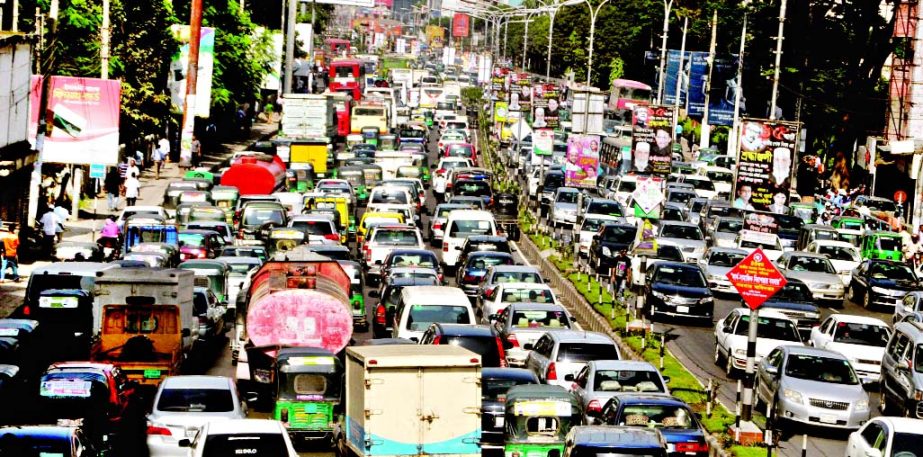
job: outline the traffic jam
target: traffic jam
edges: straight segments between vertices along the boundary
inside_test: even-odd
[[[331,84],[323,94],[286,94],[279,134],[237,153],[221,169],[194,168],[166,184],[160,205],[129,205],[116,214],[117,241],[90,247],[58,242],[55,261],[31,272],[22,304],[0,324],[0,393],[4,426],[0,430],[0,456],[146,455],[161,456],[301,455],[320,452],[359,457],[433,454],[513,457],[714,455],[725,450],[707,429],[705,412],[681,399],[689,386],[678,385],[655,364],[629,352],[614,331],[591,332],[578,306],[538,262],[551,255],[572,259],[572,269],[599,280],[633,312],[645,331],[669,334],[668,350],[702,382],[720,381],[719,399],[734,415],[738,380],[751,390],[752,415],[769,417],[784,443],[777,455],[913,456],[923,451],[923,290],[915,264],[904,260],[909,236],[898,216],[900,202],[860,195],[847,202],[839,195],[774,194],[793,173],[791,155],[768,185],[752,175],[757,148],[792,148],[792,133],[767,121],[752,121],[756,138],[742,134],[740,157],[702,154],[688,161],[660,136],[669,113],[634,101],[633,125],[602,136],[577,131],[579,113],[569,111],[597,95],[584,88],[531,83],[528,76],[497,66],[487,83],[436,55],[349,56],[330,60]],[[529,103],[542,113],[528,124],[494,94],[516,90],[515,105]]]

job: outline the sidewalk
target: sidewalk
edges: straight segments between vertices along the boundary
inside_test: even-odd
[[[104,220],[110,213],[107,208],[106,198],[97,196],[95,203],[96,211],[85,212],[81,209],[80,220],[66,222],[63,239],[67,241],[95,242]],[[200,166],[216,170],[224,166],[233,154],[247,149],[256,141],[268,138],[275,134],[278,128],[276,124],[261,124],[254,124],[248,139],[219,145],[216,150],[205,153]],[[140,195],[136,205],[161,205],[164,191],[170,182],[181,180],[180,171],[176,163],[170,163],[161,169],[161,178],[155,181],[151,166],[142,172]],[[8,316],[21,304],[24,297],[29,275],[35,270],[49,265],[49,261],[38,261],[31,264],[20,266],[19,271],[24,281],[16,284],[8,280],[0,285],[0,318]],[[124,198],[120,200],[120,209],[125,206]]]

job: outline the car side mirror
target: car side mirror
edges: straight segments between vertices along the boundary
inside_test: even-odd
[[[191,447],[191,440],[185,438],[178,441],[178,446],[181,447],[186,448]]]
[[[765,370],[766,372],[773,376],[777,376],[779,372],[777,367],[770,365],[766,365]]]
[[[455,245],[454,250],[459,251],[463,250],[462,249],[460,246],[456,246]]]
[[[564,378],[565,381],[572,382],[576,379],[575,378],[573,374],[566,374]]]
[[[191,336],[191,330],[188,328],[183,328],[181,332],[181,336],[183,337],[187,337]]]
[[[882,454],[881,450],[874,448],[865,451],[865,456],[868,457],[880,457],[883,455]]]
[[[523,345],[523,350],[529,351],[533,350],[533,344],[529,343],[527,343]]]
[[[672,379],[668,376],[662,376],[662,378],[665,384],[669,384],[671,380]]]
[[[374,290],[369,291],[368,296],[371,298],[380,298],[380,293],[378,290],[372,289]]]

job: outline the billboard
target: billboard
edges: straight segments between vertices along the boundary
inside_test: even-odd
[[[636,173],[650,173],[665,176],[670,174],[671,170],[673,136],[672,131],[674,112],[673,106],[638,106],[633,110],[632,123],[632,163],[631,170]]]
[[[664,105],[671,105],[675,104],[677,78],[680,85],[680,105],[686,108],[690,117],[701,118],[704,114],[706,86],[708,75],[708,52],[685,52],[682,67],[679,62],[680,50],[668,50],[664,92]],[[733,125],[734,106],[737,90],[737,76],[738,60],[737,55],[716,56],[712,73],[712,82],[709,99],[709,125]],[[744,100],[741,96],[741,112],[745,112]]]
[[[40,159],[44,162],[84,165],[93,164],[114,165],[118,163],[119,143],[120,82],[116,80],[58,76],[52,76],[50,82],[46,123],[50,122]],[[32,76],[30,141],[35,145],[39,115],[39,107],[42,88],[42,77]]]
[[[533,135],[533,151],[535,156],[551,156],[553,152],[554,136],[553,130],[547,128],[535,129]]]
[[[533,86],[532,101],[532,105],[534,109],[533,121],[532,125],[536,128],[558,128],[560,125],[559,119],[560,97],[560,89],[554,84],[537,84]]]
[[[599,159],[600,135],[578,135],[572,134],[568,136],[565,170],[565,185],[569,187],[586,188],[595,188],[597,183]]]
[[[733,205],[739,209],[778,212],[784,212],[790,197],[791,180],[795,163],[796,145],[798,129],[798,123],[757,119],[744,119],[739,137],[739,153]]]
[[[469,37],[469,22],[470,20],[468,15],[463,13],[455,13],[453,17],[452,26],[452,31],[453,37]]]
[[[209,118],[210,112],[212,77],[214,62],[215,29],[210,27],[202,27],[200,34],[200,45],[196,91],[195,116]],[[188,25],[173,24],[171,28],[171,33],[181,44],[178,52],[173,55],[171,62],[168,83],[174,110],[182,111],[186,94],[186,75],[188,68],[190,29]]]

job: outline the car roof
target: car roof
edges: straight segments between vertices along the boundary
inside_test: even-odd
[[[434,323],[433,325],[438,326],[442,332],[443,335],[450,336],[471,336],[492,337],[496,336],[494,327],[486,325],[454,324],[442,323]]]
[[[840,313],[831,315],[831,317],[835,318],[838,322],[851,323],[855,323],[873,325],[883,326],[887,327],[888,326],[885,322],[880,319],[869,316],[865,316],[849,314],[838,314]]]
[[[500,251],[473,251],[468,254],[468,258],[481,257],[494,257],[513,258],[512,254]]]
[[[542,283],[520,282],[508,282],[499,284],[499,287],[506,289],[532,289],[551,290],[551,287],[549,285]]]
[[[199,375],[180,375],[178,376],[170,376],[164,379],[161,383],[161,389],[227,389],[232,388],[233,383],[230,378],[223,376]]]
[[[820,246],[834,246],[838,247],[858,249],[856,246],[849,242],[836,240],[815,240],[811,243]]]
[[[803,251],[792,251],[785,253],[790,257],[806,257],[811,258],[822,259],[826,260],[829,258],[825,255],[811,252]]]
[[[749,253],[745,250],[740,248],[732,247],[725,247],[713,246],[707,251],[712,252],[731,253],[747,255]]]
[[[209,435],[222,434],[282,434],[286,433],[282,427],[281,422],[267,419],[231,419],[233,420],[212,421],[207,424]]]
[[[522,309],[529,311],[567,311],[562,305],[553,303],[520,302],[515,303],[510,303],[508,306],[511,312]]]
[[[532,371],[522,368],[506,368],[484,367],[481,372],[482,379],[503,379],[529,381],[537,381],[535,375]]]
[[[759,313],[758,317],[764,317],[777,319],[792,320],[782,312],[773,309],[761,309]],[[739,307],[732,310],[743,316],[747,316],[751,315],[751,310],[746,307]]]
[[[651,404],[683,406],[689,408],[689,405],[677,398],[672,396],[661,394],[648,394],[635,393],[628,395],[623,395],[617,396],[621,404]]]
[[[699,269],[697,265],[683,262],[667,261],[660,261],[653,265],[652,268],[661,268],[666,267],[682,269],[693,269],[697,270]]]
[[[878,420],[888,424],[891,430],[896,433],[905,433],[917,435],[921,434],[921,425],[923,425],[923,420],[914,418],[887,416],[874,417],[873,420]]]
[[[609,336],[595,332],[571,330],[562,330],[545,333],[561,343],[572,342],[610,343],[615,344]]]
[[[682,226],[689,227],[694,227],[698,228],[697,224],[690,222],[681,221],[665,220],[666,221],[661,221],[660,226],[661,229],[668,225]]]
[[[580,446],[606,448],[625,448],[662,449],[664,443],[660,432],[655,429],[642,428],[630,426],[576,426],[571,429],[573,444]]]
[[[660,372],[651,363],[643,361],[627,360],[593,360],[588,362],[588,365],[592,365],[596,370],[620,370],[643,371],[651,371]]]
[[[806,346],[783,345],[785,346],[780,346],[791,355],[803,355],[818,356],[837,359],[840,360],[847,360],[846,356],[838,352],[830,350]]]
[[[523,265],[496,265],[491,267],[495,273],[500,272],[530,272],[540,274],[540,272],[537,268],[533,266]]]
[[[118,266],[113,264],[97,262],[56,262],[43,267],[38,268],[33,271],[32,276],[47,274],[56,274],[65,273],[83,276],[90,276],[99,271],[114,268],[118,268]]]

